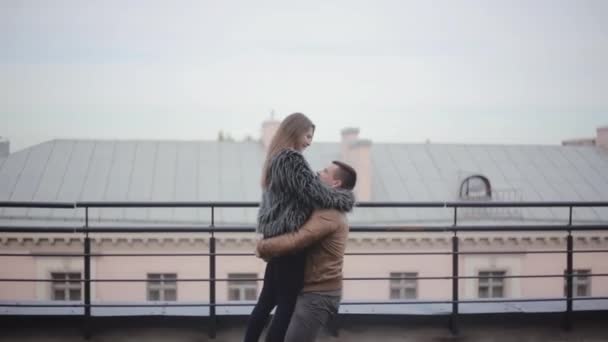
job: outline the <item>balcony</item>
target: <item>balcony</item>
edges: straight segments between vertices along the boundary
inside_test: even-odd
[[[384,224],[380,225],[353,224],[345,264],[345,292],[339,315],[321,340],[365,341],[381,338],[388,340],[527,340],[608,340],[608,329],[602,321],[608,310],[608,265],[601,261],[608,239],[607,224],[576,223],[575,211],[608,207],[608,202],[451,202],[381,203],[359,203],[365,210],[398,209],[437,209],[452,211],[451,224],[427,225]],[[82,337],[113,341],[142,339],[183,341],[213,339],[220,341],[239,341],[253,301],[232,301],[226,295],[229,278],[226,269],[243,265],[245,273],[250,262],[259,261],[251,254],[254,226],[216,225],[216,211],[223,208],[256,208],[258,203],[146,202],[80,202],[76,203],[0,202],[1,207],[84,211],[83,225],[25,225],[0,227],[3,248],[0,257],[5,268],[0,277],[0,315],[14,340],[78,340]],[[162,282],[157,278],[108,276],[116,273],[134,259],[140,267],[160,258],[199,267],[198,276],[177,276],[167,281],[180,290],[188,288],[198,295],[191,298],[134,300],[114,299],[124,288]],[[90,210],[101,208],[203,208],[210,212],[210,223],[203,225],[150,225],[97,224],[89,217]],[[63,279],[63,283],[80,285],[73,290],[83,289],[80,300],[48,299],[39,291],[60,282],[35,270],[29,272],[26,260],[60,259],[65,264],[82,266],[82,275]],[[549,224],[524,221],[505,224],[487,222],[488,216],[505,208],[541,208],[564,212],[565,221]],[[418,273],[358,274],[359,268],[373,271],[395,261],[404,265],[422,264]],[[416,297],[408,300],[404,284],[416,284]],[[26,284],[35,284],[36,296],[24,296]],[[465,219],[480,214],[487,220],[472,225]],[[128,237],[142,235],[151,243],[141,245]],[[528,265],[545,262],[547,271],[539,272]],[[581,280],[589,280],[589,293],[581,292]],[[239,282],[260,283],[261,278],[240,278]],[[181,240],[188,251],[175,250]],[[592,272],[580,273],[580,267],[590,267]],[[401,291],[392,298],[393,285]],[[178,242],[164,244],[166,237]],[[64,243],[58,243],[61,236],[65,236]]]

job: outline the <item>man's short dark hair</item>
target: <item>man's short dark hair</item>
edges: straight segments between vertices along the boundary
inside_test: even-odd
[[[355,187],[357,179],[357,174],[355,170],[349,165],[343,162],[339,161],[332,161],[332,163],[338,166],[338,168],[334,176],[341,181],[341,188],[348,189],[346,190],[351,190]]]

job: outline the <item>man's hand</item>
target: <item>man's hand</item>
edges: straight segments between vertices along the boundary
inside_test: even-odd
[[[262,242],[262,239],[258,239],[256,244],[255,253],[256,257],[257,257],[264,260],[266,262],[270,261],[269,260],[269,258],[265,256],[263,256],[260,252],[259,247]]]
[[[254,240],[256,244],[264,238],[263,234],[259,233],[256,233],[255,236]]]

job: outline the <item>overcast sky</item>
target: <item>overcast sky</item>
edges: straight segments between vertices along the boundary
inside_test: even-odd
[[[500,143],[559,144],[562,139],[593,136],[597,126],[608,125],[608,1],[554,0],[459,1],[351,0],[297,1],[152,1],[98,0],[52,1],[0,0],[0,135],[10,139],[12,151],[53,138],[150,139],[215,139],[220,129],[231,133],[237,140],[249,135],[258,138],[261,123],[274,108],[279,119],[294,111],[304,112],[318,125],[316,140],[338,141],[340,129],[347,126],[361,127],[361,135],[374,141]]]

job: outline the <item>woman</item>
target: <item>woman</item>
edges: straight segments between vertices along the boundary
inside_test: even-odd
[[[258,215],[258,232],[266,238],[295,231],[307,221],[315,208],[333,208],[347,211],[354,204],[354,197],[351,191],[332,189],[321,183],[306,161],[301,153],[311,144],[315,128],[314,124],[302,113],[294,113],[285,118],[281,123],[269,146],[262,172],[262,200]],[[271,310],[276,306],[274,318],[266,336],[266,341],[283,341],[299,293],[303,286],[306,250],[295,254],[272,258],[267,264],[264,276],[264,284],[258,301],[249,319],[245,338],[246,342],[258,341]]]

